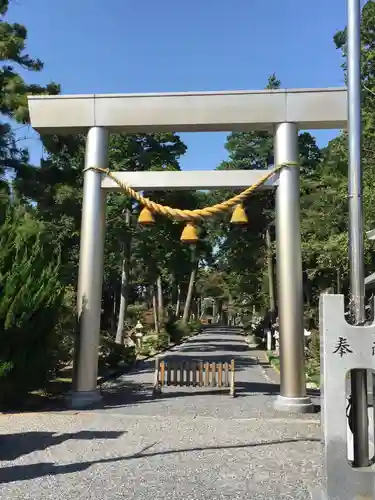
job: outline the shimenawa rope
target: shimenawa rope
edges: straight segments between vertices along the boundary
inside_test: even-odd
[[[196,221],[211,217],[226,211],[242,202],[247,198],[258,188],[277,172],[286,167],[298,166],[298,162],[285,162],[266,172],[257,182],[250,186],[240,193],[225,201],[205,208],[192,210],[185,210],[174,208],[157,203],[148,198],[144,197],[130,186],[118,179],[115,174],[108,169],[90,166],[84,169],[84,171],[91,170],[107,175],[111,179],[127,194],[154,213],[162,215],[174,220],[185,221]]]

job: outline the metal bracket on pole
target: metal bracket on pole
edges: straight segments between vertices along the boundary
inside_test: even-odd
[[[326,481],[324,491],[314,495],[314,499],[339,500],[375,499],[375,465],[361,468],[353,468],[348,458],[348,443],[352,438],[346,414],[347,400],[347,389],[350,385],[348,379],[349,372],[354,369],[375,370],[375,359],[373,347],[375,343],[375,323],[367,326],[352,326],[346,322],[344,314],[344,296],[323,294],[320,299],[320,322],[322,401],[322,424],[324,432],[325,450],[325,469]],[[374,433],[373,429],[369,429],[370,443]],[[373,463],[370,445],[370,463]],[[371,414],[369,420],[373,422]]]

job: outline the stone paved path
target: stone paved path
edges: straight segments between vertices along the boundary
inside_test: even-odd
[[[278,391],[277,374],[262,361],[262,354],[248,349],[242,336],[228,331],[211,330],[194,338],[170,352],[168,356],[190,356],[196,358],[215,360],[234,357],[239,370],[237,376],[237,399],[229,398],[227,390],[167,388],[157,400],[151,398],[154,362],[149,360],[105,390],[103,403],[89,410],[78,412],[68,411],[0,416],[0,498],[43,500],[71,499],[90,500],[144,499],[149,500],[292,499],[309,499],[309,489],[316,487],[321,480],[321,458],[322,450],[319,415],[298,416],[275,412],[272,405]]]

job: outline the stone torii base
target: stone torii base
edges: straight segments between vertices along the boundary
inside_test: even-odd
[[[350,462],[353,456],[351,432],[348,428],[348,420],[346,415],[348,378],[350,371],[354,369],[360,369],[375,370],[375,323],[367,326],[352,326],[346,322],[344,314],[344,296],[323,294],[320,300],[321,368],[322,423],[324,435],[324,470],[326,478],[322,490],[314,492],[313,500],[369,500],[375,498],[375,465],[363,468],[353,468]],[[369,421],[373,424],[369,430],[370,442],[370,463],[373,458],[374,419],[372,413],[375,408],[369,408]]]

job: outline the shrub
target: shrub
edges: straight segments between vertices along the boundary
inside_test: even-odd
[[[144,344],[146,345],[142,345],[137,349],[137,353],[140,355],[147,357],[152,355],[153,353],[153,348],[148,344]]]
[[[6,376],[12,368],[13,366],[11,362],[6,362],[0,361],[0,378]]]
[[[320,363],[320,338],[319,331],[315,330],[313,330],[309,341],[308,350],[308,357],[314,359],[319,365]]]
[[[172,343],[179,343],[182,339],[184,336],[188,335],[189,331],[189,329],[187,325],[183,325],[180,321],[173,320],[175,319],[171,319],[165,324],[165,328],[170,337]]]
[[[107,367],[113,369],[118,367],[121,362],[130,365],[134,363],[136,356],[135,351],[135,347],[125,346],[125,345],[116,343],[112,336],[106,332],[101,332],[101,342],[99,350],[99,367]]]
[[[188,322],[188,328],[189,328],[191,333],[193,333],[197,332],[201,329],[202,325],[201,321],[197,320],[192,320]]]
[[[131,324],[136,323],[139,318],[141,318],[146,309],[146,308],[145,304],[142,304],[136,303],[134,304],[129,304],[127,310],[127,317],[129,320]]]
[[[160,350],[165,349],[169,346],[170,342],[170,337],[166,331],[162,332],[157,336],[156,344],[155,346],[157,350]]]
[[[280,361],[279,356],[275,354],[271,351],[268,351],[267,354],[268,359],[270,364],[276,368],[278,370],[280,370]]]
[[[177,343],[181,342],[184,337],[189,337],[194,333],[200,330],[202,325],[200,321],[196,320],[191,321],[186,324],[184,324],[181,320],[177,321],[175,319],[171,319],[166,323],[165,328],[170,336],[172,343]]]
[[[144,356],[148,356],[153,354],[168,347],[170,340],[170,338],[167,332],[163,331],[158,334],[155,332],[151,331],[144,337],[143,337],[141,346],[138,349],[138,353]]]
[[[55,333],[58,343],[57,364],[56,369],[62,368],[66,364],[70,362],[73,356],[73,350],[74,346],[75,334],[78,334],[78,329],[76,305],[76,294],[74,289],[71,285],[64,288],[62,305],[55,329]]]
[[[319,385],[320,381],[320,337],[318,331],[313,331],[309,342],[306,363],[306,372],[309,379]]]

